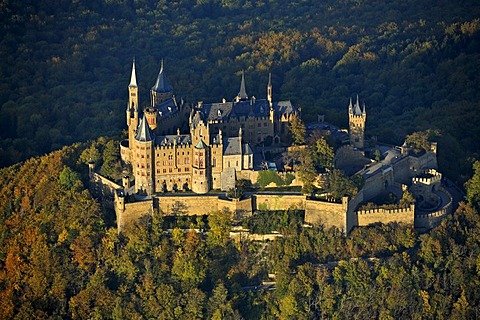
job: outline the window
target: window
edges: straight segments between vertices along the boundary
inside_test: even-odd
[[[169,172],[171,173],[172,172],[172,168],[169,168]]]
[[[178,172],[181,172],[181,168],[178,168]]]
[[[163,169],[163,173],[166,173],[166,169]]]

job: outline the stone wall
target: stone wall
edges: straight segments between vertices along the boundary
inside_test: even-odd
[[[384,224],[393,222],[397,222],[409,224],[414,225],[415,210],[415,206],[411,205],[409,208],[389,209],[382,209],[382,208],[367,210],[358,211],[356,212],[358,220],[358,226],[366,226],[380,222]]]
[[[92,185],[93,190],[92,191],[95,195],[103,199],[106,198],[113,199],[114,194],[116,189],[123,189],[123,187],[112,181],[104,177],[97,173],[93,172],[92,172],[90,177]]]
[[[318,225],[322,224],[327,228],[331,227],[335,227],[347,233],[347,198],[343,198],[343,203],[338,203],[315,200],[306,200],[305,205],[305,222],[311,224]]]
[[[214,195],[208,196],[210,195],[197,196],[194,195],[190,196],[161,196],[157,197],[158,201],[158,205],[161,212],[166,215],[178,214],[197,215],[202,215],[210,213],[218,209],[217,204],[218,196]]]
[[[234,219],[240,219],[244,217],[252,214],[252,199],[250,198],[245,199],[241,200],[235,199],[229,200],[225,199],[221,199],[217,198],[217,206],[218,210],[222,210],[225,208],[232,212]]]
[[[449,195],[449,201],[444,207],[437,211],[427,214],[419,214],[415,216],[415,228],[422,230],[428,230],[439,225],[444,218],[448,215],[452,213],[453,209],[453,199],[446,189],[440,186],[439,190]]]
[[[252,196],[252,206],[253,210],[286,210],[290,208],[304,209],[306,197],[303,195],[286,195],[264,194],[256,194]]]
[[[138,220],[143,216],[148,215],[153,215],[153,199],[152,199],[131,203],[125,203],[122,211],[120,206],[116,206],[115,208],[117,219],[117,227],[119,232],[128,224],[132,223]]]

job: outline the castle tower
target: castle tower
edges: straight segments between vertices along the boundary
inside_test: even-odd
[[[126,115],[127,127],[128,125],[129,139],[130,143],[132,143],[135,133],[135,131],[138,125],[138,104],[139,106],[138,90],[135,67],[135,58],[132,65],[132,70],[130,83],[128,87],[129,95],[129,101],[127,106]]]
[[[168,83],[164,69],[163,59],[161,62],[161,67],[156,81],[154,85],[151,89],[151,107],[155,107],[160,103],[173,97],[173,87]]]
[[[153,162],[154,148],[154,136],[150,130],[145,115],[143,115],[141,119],[132,144],[132,168],[135,178],[135,186],[134,191],[150,195],[154,192],[155,188],[153,176],[154,174]]]
[[[357,96],[357,100],[355,104],[356,105],[352,105],[352,101],[350,98],[349,111],[349,124],[350,144],[354,147],[360,149],[364,149],[364,137],[366,118],[365,103],[362,111],[360,107],[358,95]]]
[[[245,80],[244,76],[244,72],[242,70],[242,76],[239,93],[235,99],[236,102],[241,101],[243,101],[248,100],[248,96],[246,92]]]
[[[210,188],[209,187],[209,149],[207,145],[201,139],[195,147],[193,151],[193,160],[192,189],[193,192],[202,194],[208,192]]]
[[[271,77],[271,73],[269,73],[269,78],[267,86],[267,100],[269,103],[270,108],[272,108],[272,86]]]

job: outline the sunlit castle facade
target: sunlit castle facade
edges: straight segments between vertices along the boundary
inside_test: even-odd
[[[253,170],[253,146],[258,145],[286,142],[289,134],[288,126],[292,116],[297,115],[297,110],[290,101],[273,102],[271,76],[268,81],[266,99],[257,99],[247,95],[244,75],[242,75],[239,93],[231,102],[224,101],[210,104],[198,103],[193,107],[182,100],[178,102],[173,93],[173,88],[167,80],[162,60],[161,68],[155,83],[150,92],[150,104],[141,111],[139,105],[139,95],[134,60],[132,68],[130,83],[128,87],[129,97],[126,113],[126,119],[128,130],[128,139],[121,142],[121,160],[131,165],[134,181],[133,192],[149,195],[159,192],[182,190],[191,190],[196,193],[205,193],[212,189],[225,189],[226,181],[235,176],[235,172],[245,170]],[[181,128],[188,128],[188,132],[181,132]]]

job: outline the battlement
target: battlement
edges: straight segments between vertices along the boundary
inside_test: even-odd
[[[170,143],[167,145],[155,145],[155,150],[170,150],[175,148],[176,149],[190,149],[192,145],[190,144],[192,143],[184,143],[178,144]]]
[[[418,183],[429,185],[440,182],[442,178],[442,174],[438,172],[434,169],[429,169],[424,172],[424,174],[419,176],[412,179],[413,184],[420,184]]]
[[[408,207],[391,209],[379,208],[372,209],[368,210],[360,210],[355,213],[358,215],[381,214],[387,214],[385,215],[391,214],[402,213],[406,213],[414,211],[415,207],[414,203]]]

